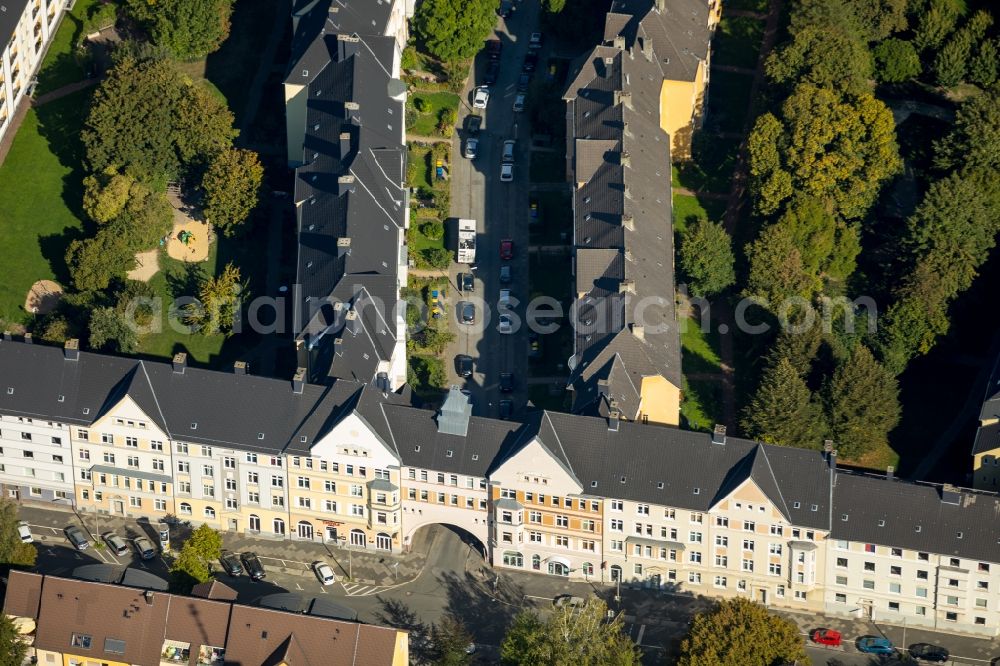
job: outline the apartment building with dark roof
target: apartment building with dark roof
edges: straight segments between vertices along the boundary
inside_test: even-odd
[[[227,600],[215,600],[17,571],[10,572],[3,612],[14,619],[19,631],[28,639],[30,654],[39,663],[83,664],[99,663],[111,666],[154,666],[158,664],[186,664],[192,666],[285,664],[289,666],[336,663],[355,666],[403,666],[408,663],[408,635],[404,631],[313,616],[238,605]]]

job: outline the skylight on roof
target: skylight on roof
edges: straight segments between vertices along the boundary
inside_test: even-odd
[[[414,451],[419,453],[421,448],[420,445],[415,445],[414,447]]]
[[[300,442],[305,443],[307,442],[308,437],[304,435],[300,437]]]
[[[591,487],[593,488],[597,488],[598,486],[598,482],[596,481],[592,481],[591,483]]]
[[[479,459],[479,455],[477,454],[473,454],[472,456],[472,460],[475,461],[476,461]]]
[[[816,512],[818,509],[818,505],[814,504],[812,504],[810,508],[810,509],[812,512]]]
[[[257,439],[259,440],[263,440],[265,436],[266,435],[262,432],[259,432],[257,435]]]
[[[192,430],[196,430],[198,425],[197,422],[192,422],[190,425],[190,429]]]
[[[657,488],[662,490],[664,487],[664,483],[662,482],[658,482],[657,484]]]
[[[453,456],[453,450],[447,450],[446,453],[446,457],[448,458],[452,458]]]
[[[696,487],[693,490],[693,494],[695,495],[699,495],[700,493],[700,488]]]

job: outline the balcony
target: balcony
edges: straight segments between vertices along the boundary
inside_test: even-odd
[[[164,640],[160,662],[160,666],[174,666],[181,664],[186,665],[190,663],[191,651],[190,643],[168,640]],[[222,648],[202,645],[198,650],[196,664],[198,666],[221,666],[225,659],[225,650]]]

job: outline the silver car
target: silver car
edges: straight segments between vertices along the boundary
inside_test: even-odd
[[[518,113],[523,112],[525,108],[526,95],[522,93],[517,94],[513,103],[513,112]]]
[[[478,151],[478,139],[474,138],[469,138],[466,142],[464,154],[464,157],[468,159],[473,160],[477,157]]]
[[[152,560],[156,555],[156,550],[151,541],[146,536],[141,536],[133,539],[133,544],[137,553],[138,553],[142,560]]]
[[[103,535],[104,540],[111,552],[118,556],[123,556],[128,554],[129,550],[128,544],[123,538],[116,534],[109,532]]]

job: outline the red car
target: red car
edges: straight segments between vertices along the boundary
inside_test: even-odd
[[[840,646],[842,641],[842,636],[840,632],[831,629],[822,628],[812,631],[811,638],[814,643],[831,646]]]
[[[511,260],[513,257],[513,241],[510,239],[505,239],[500,241],[500,252],[499,252],[501,260]]]

